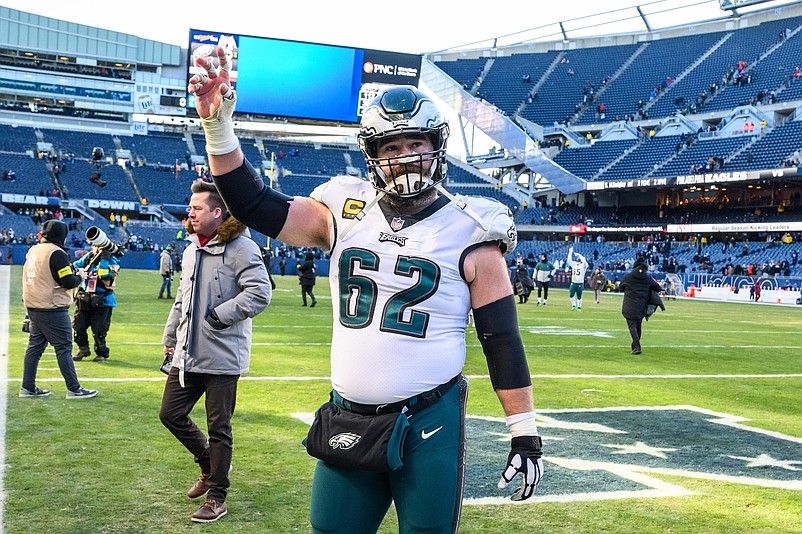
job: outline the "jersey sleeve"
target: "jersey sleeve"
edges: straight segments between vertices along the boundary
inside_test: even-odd
[[[330,182],[326,182],[321,184],[314,188],[309,197],[324,204],[326,204],[327,193],[330,191]]]
[[[311,193],[309,197],[326,205],[331,209],[342,201],[342,196],[344,191],[353,191],[355,186],[363,186],[367,184],[372,191],[372,186],[360,178],[351,176],[335,176],[328,181],[318,185]]]
[[[517,230],[511,210],[503,204],[495,200],[486,198],[476,197],[463,197],[467,205],[467,209],[475,211],[481,218],[486,228],[486,242],[497,242],[502,253],[506,255],[512,253],[517,245],[518,239]]]

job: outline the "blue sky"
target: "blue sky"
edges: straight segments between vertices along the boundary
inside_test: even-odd
[[[427,53],[466,45],[470,48],[488,47],[496,36],[500,46],[534,39],[551,41],[561,39],[557,22],[564,21],[573,36],[610,34],[644,30],[644,25],[633,6],[641,5],[654,29],[719,17],[729,13],[720,11],[719,0],[576,0],[550,2],[527,0],[493,0],[479,4],[480,9],[472,8],[463,0],[442,0],[438,2],[382,2],[314,0],[258,3],[259,9],[240,9],[248,3],[201,0],[180,2],[144,0],[119,6],[94,0],[0,0],[2,6],[50,17],[128,33],[141,37],[186,47],[189,28],[408,53]],[[758,7],[789,4],[794,2],[776,0]],[[627,19],[618,24],[603,24],[613,19]]]

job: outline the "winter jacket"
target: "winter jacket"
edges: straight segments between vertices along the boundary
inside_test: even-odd
[[[81,283],[81,278],[75,274],[70,264],[68,256],[62,247],[53,243],[43,241],[29,249],[23,269],[23,302],[26,308],[35,309],[68,309],[72,301],[72,290]]]
[[[535,265],[534,278],[537,282],[548,282],[553,274],[555,270],[555,266],[551,262],[545,261],[541,261]]]
[[[99,253],[101,258],[98,258],[94,250],[89,252],[73,263],[73,267],[77,269],[83,268],[91,275],[93,272],[97,279],[94,292],[98,295],[103,295],[103,307],[116,307],[116,298],[114,293],[115,281],[119,268],[119,258],[102,249]],[[88,289],[91,277],[81,284],[80,288],[85,291]]]
[[[528,268],[524,265],[519,265],[515,270],[513,278],[513,286],[516,295],[528,295],[534,286],[533,280],[529,276]]]
[[[656,291],[652,288],[649,293],[649,301],[647,305],[647,310],[644,318],[648,321],[652,314],[653,315],[657,308],[659,308],[663,311],[665,311],[665,306],[660,295],[660,291]]]
[[[170,250],[164,249],[160,255],[160,276],[165,277],[172,276],[173,272],[173,262]]]
[[[183,254],[181,278],[178,291],[164,330],[162,341],[166,347],[175,347],[173,365],[190,372],[224,375],[238,375],[248,370],[251,350],[252,318],[265,309],[271,300],[271,287],[258,245],[252,240],[246,227],[231,216],[219,227],[217,235],[202,247],[190,220],[186,223],[189,243]],[[216,318],[210,315],[214,311]]]
[[[305,260],[304,262],[297,265],[297,269],[299,276],[299,283],[303,286],[314,286],[316,282],[316,267],[313,260]]]
[[[641,263],[636,263],[631,272],[625,275],[620,284],[619,290],[624,292],[624,296],[622,304],[622,315],[628,319],[641,319],[645,317],[650,300],[650,293],[653,289],[659,294],[662,288],[648,273],[645,264]]]
[[[591,288],[596,289],[602,289],[605,287],[607,280],[606,276],[603,271],[599,270],[594,270],[590,277],[589,283]]]

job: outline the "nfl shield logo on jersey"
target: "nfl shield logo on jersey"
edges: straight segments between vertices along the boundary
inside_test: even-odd
[[[394,217],[391,222],[390,224],[391,228],[395,231],[398,231],[403,228],[405,221],[405,220],[399,217]]]

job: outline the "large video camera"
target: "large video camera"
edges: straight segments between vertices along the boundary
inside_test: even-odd
[[[85,238],[91,245],[96,246],[103,250],[108,251],[111,255],[118,256],[123,256],[124,250],[119,245],[110,240],[106,234],[97,226],[91,226],[85,233]]]

